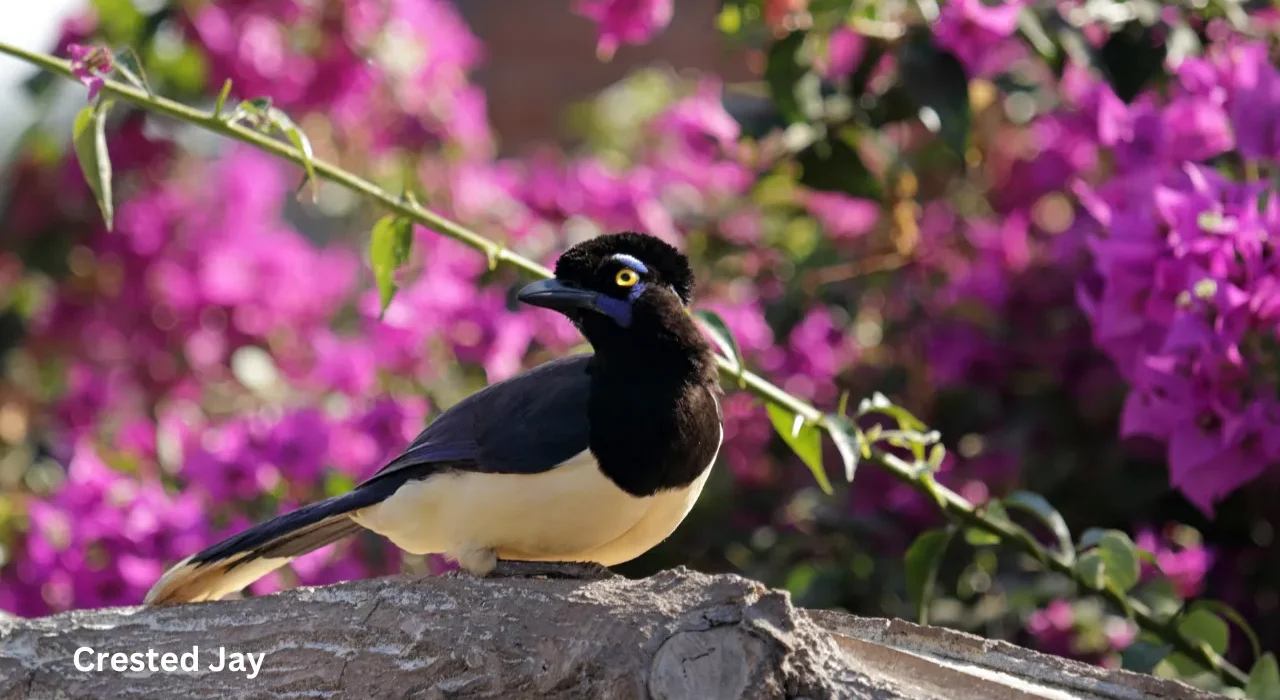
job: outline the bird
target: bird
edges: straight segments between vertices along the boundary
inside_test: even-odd
[[[412,554],[440,554],[457,562],[460,570],[478,577],[497,576],[500,565],[604,569],[636,558],[670,536],[691,510],[710,474],[723,440],[721,393],[713,348],[690,314],[696,283],[687,257],[665,241],[648,234],[628,231],[598,235],[570,247],[557,258],[553,277],[526,285],[516,294],[519,302],[564,314],[591,345],[591,352],[551,360],[467,396],[432,420],[403,452],[349,492],[301,507],[222,540],[168,568],[147,593],[143,604],[158,605],[215,600],[239,591],[293,559],[367,529]]]

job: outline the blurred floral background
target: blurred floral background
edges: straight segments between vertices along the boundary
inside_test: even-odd
[[[883,0],[542,0],[532,4],[480,0],[91,0],[0,11],[48,29],[49,41],[27,47],[67,57],[75,45],[131,46],[154,91],[207,108],[229,78],[232,101],[268,97],[308,135],[317,155],[417,200],[522,254],[549,264],[569,244],[606,231],[643,230],[672,241],[692,256],[701,283],[698,305],[725,320],[750,368],[829,412],[842,395],[882,392],[941,432],[947,451],[937,479],[979,505],[1021,489],[1043,493],[1073,529],[1118,528],[1150,554],[1132,595],[1166,613],[1202,596],[1227,603],[1249,622],[1265,651],[1280,648],[1280,468],[1280,264],[1272,235],[1280,234],[1280,73],[1275,65],[1279,14],[1269,2]],[[109,233],[70,147],[70,124],[87,91],[0,56],[0,123],[0,402],[0,609],[28,617],[78,607],[136,604],[167,564],[269,515],[351,487],[404,447],[434,414],[481,386],[580,347],[568,323],[515,305],[519,275],[420,227],[397,293],[383,317],[366,250],[376,208],[328,182],[305,186],[302,169],[164,118],[118,104],[107,123],[117,209]],[[791,591],[799,605],[914,618],[902,561],[915,536],[944,522],[933,502],[868,465],[828,496],[775,433],[759,400],[731,391],[720,466],[695,511],[668,542],[619,570],[634,576],[676,565],[742,574]],[[930,621],[1102,664],[1214,682],[1159,646],[1100,598],[971,532],[947,549],[928,610]],[[411,560],[372,535],[318,551],[254,585],[252,594],[409,570],[446,570],[448,562]],[[1250,635],[1233,622],[1230,631],[1200,630],[1246,670],[1254,660]]]

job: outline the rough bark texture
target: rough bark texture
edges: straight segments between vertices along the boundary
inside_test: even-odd
[[[641,580],[475,579],[461,574],[418,580],[399,577],[292,591],[258,598],[171,607],[76,611],[40,619],[0,619],[0,698],[500,698],[735,699],[802,698],[934,699],[1113,698],[1203,700],[1212,697],[1183,685],[1136,674],[1113,673],[952,632],[902,623],[796,610],[786,594],[736,576],[710,576],[679,569]],[[78,671],[72,663],[76,648],[91,647],[95,652],[187,652],[200,648],[199,672]],[[230,652],[266,653],[260,674],[249,680],[243,672],[208,671],[223,646]]]

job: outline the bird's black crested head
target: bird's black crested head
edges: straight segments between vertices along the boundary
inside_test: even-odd
[[[652,350],[659,344],[701,354],[706,342],[686,312],[693,298],[695,283],[688,259],[672,246],[653,236],[630,231],[596,237],[571,247],[557,261],[554,279],[532,283],[519,293],[520,301],[560,311],[574,322],[598,351],[609,353]]]
[[[619,328],[628,329],[647,311],[682,312],[692,301],[695,283],[687,258],[672,246],[653,236],[631,232],[596,237],[571,247],[557,261],[554,279],[531,284],[520,292],[519,298],[527,303],[561,311],[588,333],[594,317],[609,319]]]
[[[556,276],[558,280],[575,283],[607,293],[625,292],[623,296],[635,294],[635,287],[619,288],[617,275],[624,268],[634,271],[640,276],[635,286],[646,288],[653,285],[667,288],[674,292],[684,306],[690,305],[693,299],[695,283],[688,259],[671,245],[654,236],[633,232],[624,232],[615,234],[599,236],[573,246],[562,254],[556,265]]]

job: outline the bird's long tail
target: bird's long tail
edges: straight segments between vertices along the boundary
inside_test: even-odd
[[[167,604],[215,600],[238,590],[296,558],[353,534],[361,528],[350,516],[352,512],[379,502],[389,495],[385,489],[367,483],[348,493],[311,504],[258,525],[213,545],[170,568],[148,592],[143,604]]]

